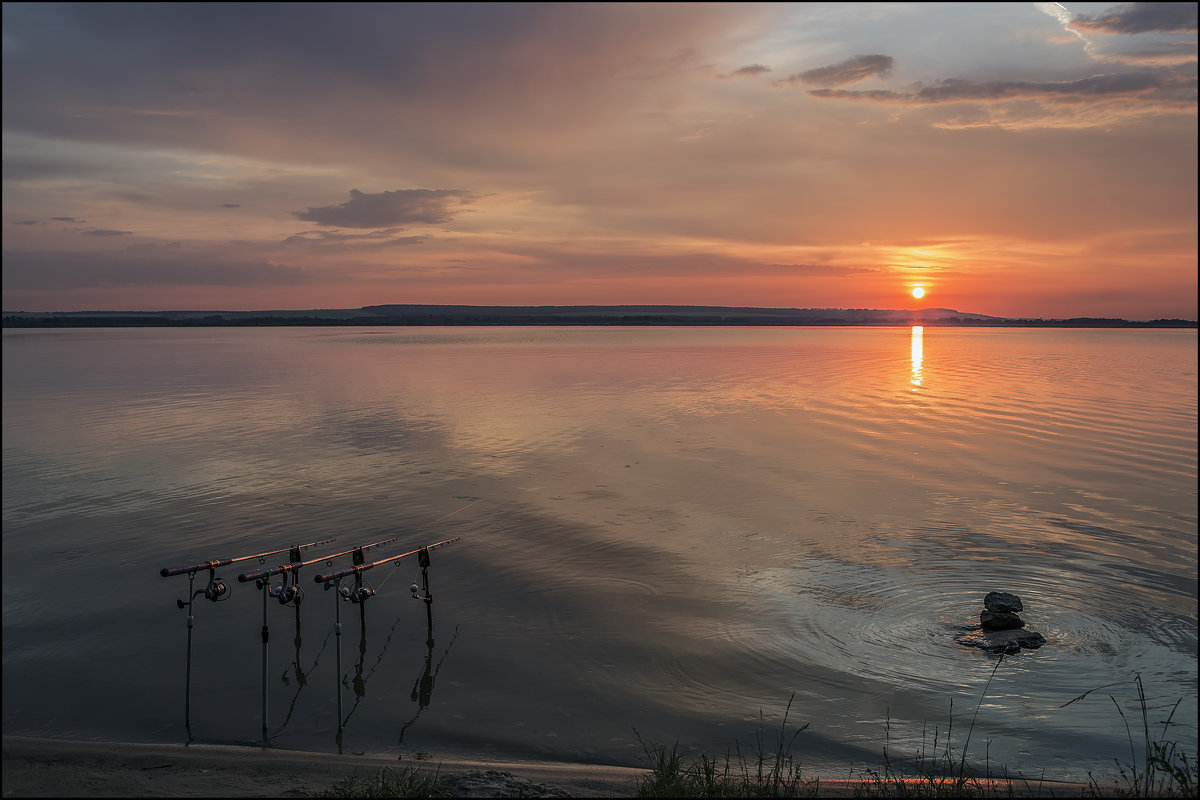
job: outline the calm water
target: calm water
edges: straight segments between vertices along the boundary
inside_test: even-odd
[[[134,741],[185,741],[186,575],[162,578],[160,568],[337,538],[313,555],[400,536],[367,555],[381,558],[457,535],[462,540],[432,552],[433,630],[407,588],[418,574],[413,558],[364,573],[378,592],[363,608],[342,602],[343,636],[333,635],[337,597],[311,581],[323,564],[301,572],[307,595],[299,612],[270,601],[267,689],[272,747],[398,754],[431,751],[642,764],[641,737],[713,752],[752,747],[762,721],[770,741],[794,692],[789,721],[811,724],[794,749],[806,769],[844,778],[849,763],[879,766],[888,721],[892,756],[907,754],[951,722],[958,747],[998,659],[954,642],[992,589],[1020,593],[1030,627],[1046,635],[1047,647],[1005,657],[990,683],[972,734],[969,758],[1029,774],[1080,779],[1130,752],[1125,727],[1108,694],[1134,711],[1133,676],[1142,675],[1157,720],[1180,699],[1173,736],[1195,752],[1197,687],[1197,339],[1195,331],[879,329],[320,328],[3,331],[3,732]],[[262,593],[235,576],[262,566],[252,560],[220,569],[233,586],[227,602],[196,601],[191,684],[191,735],[195,741],[251,744],[262,739]],[[1087,689],[1120,683],[1063,708]]]

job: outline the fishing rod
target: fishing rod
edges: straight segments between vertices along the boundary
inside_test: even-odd
[[[203,562],[179,567],[164,568],[159,572],[163,578],[185,573],[193,573],[201,569],[209,569],[214,570],[219,567],[242,561],[254,559],[263,559],[268,556],[284,552],[296,552],[322,545],[335,541],[333,538],[325,540],[266,552],[252,555]]]
[[[177,600],[178,609],[188,608],[187,624],[187,647],[185,689],[185,727],[190,736],[190,679],[191,669],[192,635],[194,624],[194,600],[201,594],[214,603],[228,598],[230,591],[229,583],[223,578],[216,576],[216,569],[230,564],[253,559],[264,559],[269,556],[288,551],[294,559],[299,560],[301,551],[329,543],[336,540],[331,539],[245,556],[200,562],[184,566],[162,568],[159,573],[163,578],[186,573],[189,577],[189,592],[187,600]],[[193,591],[196,573],[204,568],[209,570],[208,584],[202,589]]]
[[[325,591],[335,587],[335,625],[337,661],[337,713],[338,725],[337,740],[340,746],[343,727],[341,696],[341,651],[340,644],[342,631],[341,604],[336,600],[348,600],[360,606],[360,613],[365,628],[365,601],[376,594],[374,589],[362,585],[363,574],[366,570],[389,563],[394,563],[408,556],[418,554],[422,568],[427,570],[429,562],[428,550],[457,541],[462,537],[454,537],[424,547],[374,562],[358,564],[342,569],[316,575],[313,581],[324,585]],[[355,587],[341,586],[341,581],[351,575],[355,576]],[[427,604],[427,610],[431,614],[430,604],[433,599],[426,590],[426,597],[421,597]],[[413,596],[417,597],[418,586],[414,583],[410,587]]]
[[[238,574],[238,582],[256,581],[260,584],[275,575],[286,575],[294,572],[300,568],[353,553],[353,563],[357,565],[365,562],[365,551],[397,540],[401,537],[397,536],[337,553],[323,556],[307,561],[302,562],[295,558],[292,563],[277,566],[255,572]],[[271,596],[278,596],[281,604],[286,604],[297,597],[274,594]]]
[[[326,573],[322,573],[314,576],[314,581],[325,585],[326,590],[352,574],[360,577],[365,570],[388,563],[394,562],[406,557],[424,552],[459,540],[462,537],[455,537],[404,553],[374,562],[359,564],[346,568]],[[356,599],[350,594],[348,589],[341,589],[340,592],[344,598],[357,603],[367,598]]]
[[[250,573],[243,573],[238,576],[239,582],[255,581],[257,588],[263,591],[262,658],[262,734],[264,746],[268,743],[269,732],[268,709],[268,652],[269,630],[267,619],[267,596],[278,599],[280,605],[294,604],[298,612],[304,594],[298,583],[299,568],[320,562],[332,563],[332,559],[353,553],[353,562],[357,564],[365,562],[364,551],[396,541],[399,537],[394,537],[337,553],[326,555],[307,561],[301,561],[298,549],[292,549],[290,563]],[[271,585],[272,575],[285,575],[284,583],[277,588]]]

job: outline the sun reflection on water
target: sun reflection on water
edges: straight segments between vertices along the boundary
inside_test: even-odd
[[[911,372],[910,383],[913,387],[919,387],[922,385],[923,376],[922,371],[923,349],[923,326],[913,326],[911,338]],[[912,389],[917,392],[917,388]]]

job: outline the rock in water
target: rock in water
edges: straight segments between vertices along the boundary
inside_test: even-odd
[[[980,623],[984,630],[1006,630],[1024,628],[1025,622],[1016,613],[1010,612],[1000,612],[985,610],[980,614]]]
[[[984,631],[981,637],[966,637],[959,639],[959,643],[970,645],[997,654],[1004,652],[1020,652],[1022,647],[1029,650],[1035,650],[1046,643],[1045,637],[1036,631]]]
[[[1023,603],[1017,595],[1005,592],[989,592],[984,599],[985,610],[980,613],[980,626],[965,628],[966,633],[956,637],[956,641],[965,646],[977,647],[993,654],[1016,653],[1023,649],[1037,649],[1047,642],[1040,633],[1024,630],[1025,623],[1016,612],[1023,610]]]
[[[984,606],[988,611],[997,612],[1019,612],[1023,610],[1023,605],[1021,599],[1015,594],[1004,592],[997,592],[993,591],[988,593],[984,599]]]

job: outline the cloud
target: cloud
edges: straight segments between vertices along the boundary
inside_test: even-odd
[[[310,282],[312,276],[303,269],[265,261],[241,259],[224,260],[209,253],[184,254],[168,246],[130,249],[115,253],[52,251],[5,251],[4,256],[3,291],[34,290],[55,290],[108,287],[217,286],[297,285]]]
[[[391,228],[359,234],[346,234],[327,231],[306,231],[290,236],[283,241],[283,245],[296,245],[317,247],[326,252],[331,250],[348,251],[423,244],[430,237],[418,236],[396,237],[392,235],[404,228]]]
[[[854,84],[873,77],[887,78],[891,76],[894,65],[894,59],[888,55],[876,54],[872,55],[860,55],[834,65],[817,68],[793,75],[775,83],[790,85],[800,84],[833,87]]]
[[[834,276],[864,273],[878,272],[879,268],[873,267],[851,266],[843,266],[832,264],[768,264],[764,266],[785,270],[804,276]]]
[[[78,219],[68,216],[59,216],[50,218],[55,221],[65,222],[72,223],[82,223],[87,221],[85,220]]]
[[[1147,67],[1156,66],[1172,66],[1196,62],[1198,57],[1195,42],[1168,42],[1134,51],[1116,52],[1100,54],[1095,57],[1103,61]]]
[[[771,71],[770,67],[758,64],[754,64],[742,67],[730,73],[721,75],[722,79],[732,78],[755,77],[761,74]]]
[[[404,229],[397,227],[363,233],[350,234],[316,230],[306,231],[291,236],[285,241],[289,242],[296,241],[339,241],[362,240],[375,240],[386,238]]]
[[[939,128],[995,127],[1014,129],[1041,127],[1089,127],[1113,124],[1122,120],[1145,115],[1195,113],[1197,79],[1193,77],[1169,71],[1140,73],[1098,75],[1072,81],[1055,82],[946,80],[931,86],[917,84],[910,92],[810,89],[809,96],[822,99],[835,99],[895,106],[924,107],[955,104],[974,104],[982,108],[936,124]]]
[[[1152,32],[1197,32],[1197,5],[1193,3],[1172,2],[1166,3],[1139,3],[1124,3],[1109,12],[1097,16],[1078,15],[1071,20],[1070,27],[1101,34],[1132,34]]]
[[[1023,99],[1047,99],[1059,102],[1086,102],[1089,98],[1120,96],[1134,96],[1161,89],[1196,88],[1196,79],[1170,73],[1151,73],[1147,74],[1121,74],[1093,76],[1073,81],[1054,82],[994,81],[979,82],[960,79],[947,79],[933,86],[916,85],[914,92],[905,93],[888,90],[811,90],[807,93],[815,97],[865,101],[890,104],[923,105],[968,102],[999,102]]]
[[[232,203],[224,203],[219,207],[226,208],[241,208],[240,204]]]
[[[441,189],[437,190],[421,189],[387,191],[376,194],[366,194],[352,188],[350,200],[339,205],[315,208],[310,206],[306,212],[292,212],[299,219],[325,225],[353,228],[373,228],[412,223],[439,224],[450,222],[455,216],[450,204],[466,205],[474,201],[474,195],[464,190]]]
[[[878,271],[873,268],[856,264],[844,265],[836,263],[837,255],[825,253],[815,255],[810,262],[782,263],[740,254],[696,249],[687,249],[676,252],[659,252],[605,248],[584,252],[563,243],[530,242],[512,246],[506,255],[519,257],[523,265],[536,273],[559,275],[571,280],[588,279],[670,279],[738,277],[794,278],[840,276]]]
[[[126,7],[5,3],[4,8],[4,116],[6,129],[64,140],[125,144],[142,148],[180,148],[313,163],[337,162],[350,152],[374,168],[409,160],[426,175],[439,162],[458,173],[464,164],[544,160],[546,142],[611,124],[610,112],[657,106],[661,98],[656,82],[629,80],[636,75],[671,75],[669,82],[691,81],[722,44],[785,14],[784,7],[724,4],[482,3],[470,5],[429,3],[295,4],[139,4]],[[357,121],[347,126],[343,112]]]
[[[94,229],[92,230],[84,231],[79,235],[83,235],[97,237],[109,237],[127,235],[131,235],[132,231],[124,231],[105,229]]]

